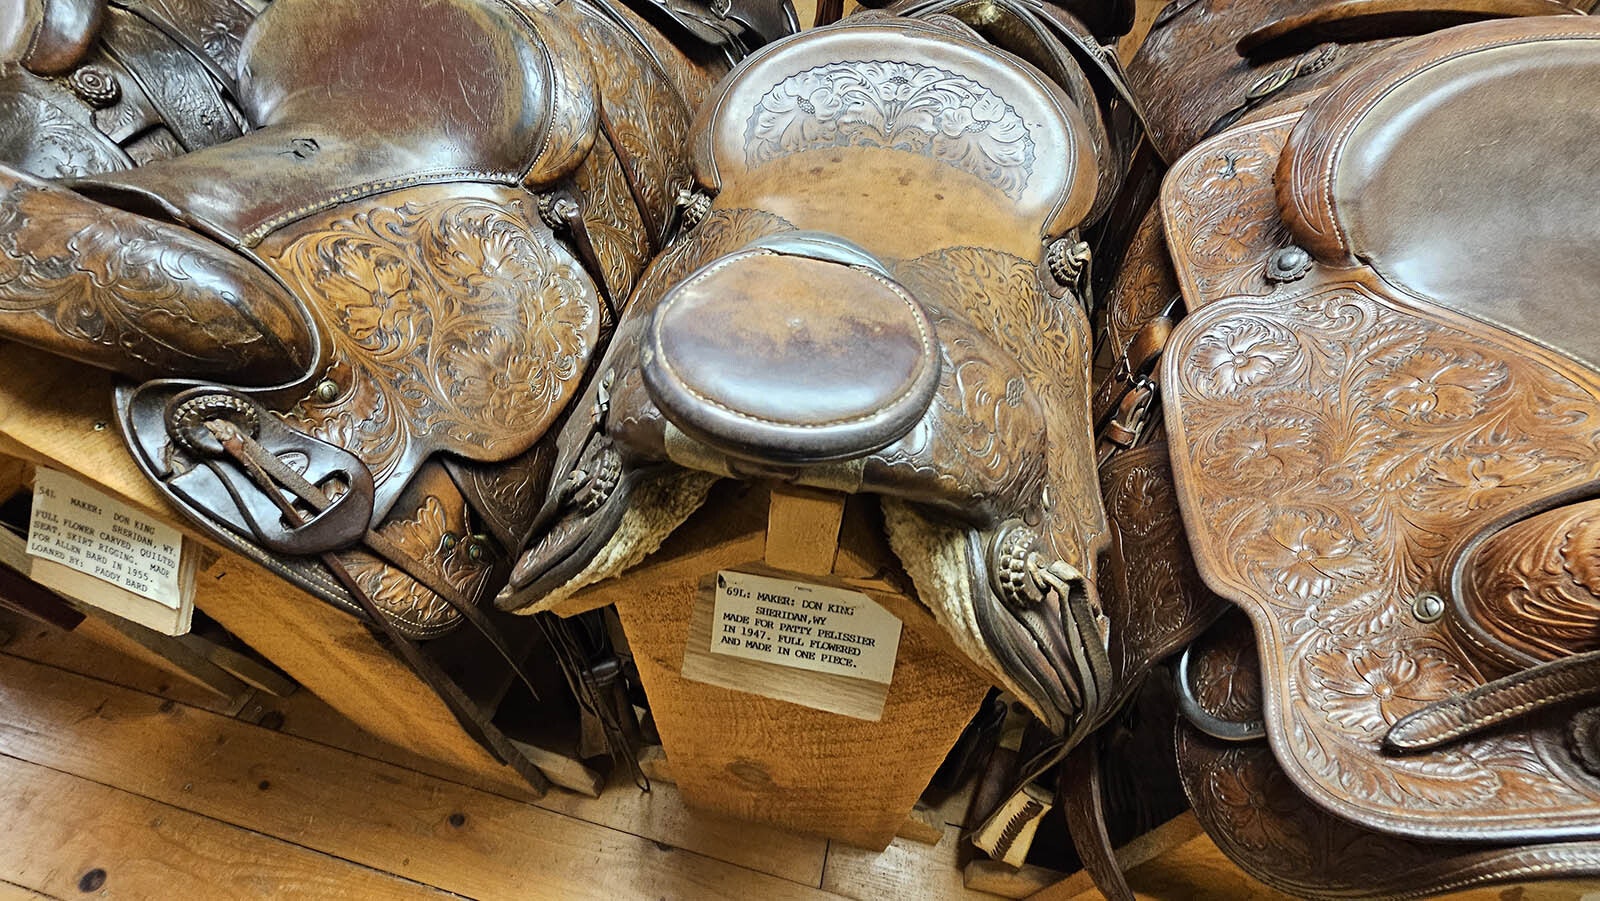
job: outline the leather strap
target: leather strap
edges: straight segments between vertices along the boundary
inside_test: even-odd
[[[262,491],[274,500],[281,509],[295,510],[294,505],[282,497],[279,488],[287,490],[308,506],[321,513],[333,503],[323,492],[231,423],[221,420],[205,423],[228,455],[243,468]],[[369,529],[362,540],[369,548],[440,596],[472,624],[495,649],[535,699],[540,696],[531,679],[505,642],[503,637],[484,612],[379,532]],[[297,509],[296,516],[290,520],[297,523],[300,517]]]
[[[1108,901],[1134,901],[1135,896],[1118,863],[1107,829],[1103,803],[1099,741],[1087,741],[1076,748],[1067,758],[1061,768],[1056,802],[1065,812],[1069,834],[1083,866]]]
[[[388,643],[443,700],[467,732],[488,749],[502,762],[512,767],[539,792],[548,791],[550,784],[547,778],[492,722],[464,691],[411,641],[404,637],[363,590],[334,552],[320,554],[321,561],[357,602],[371,623],[377,626]],[[304,513],[277,490],[267,485],[266,492],[291,526],[304,525]],[[230,456],[236,453],[230,448]]]
[[[1592,651],[1541,664],[1483,685],[1468,692],[1433,703],[1398,720],[1384,736],[1384,749],[1391,752],[1412,752],[1434,749],[1452,741],[1566,702],[1600,696],[1600,651]]]

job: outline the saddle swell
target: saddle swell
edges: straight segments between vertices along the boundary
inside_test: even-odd
[[[641,278],[591,390],[561,439],[556,472],[571,474],[546,499],[541,524],[498,603],[523,612],[542,610],[645,557],[696,507],[715,478],[773,479],[881,497],[891,541],[929,607],[975,661],[1061,733],[1088,729],[1104,715],[1105,632],[1094,590],[1095,555],[1106,530],[1094,483],[1087,419],[1088,325],[1065,254],[1103,191],[1091,127],[1078,105],[1040,70],[992,46],[952,8],[925,20],[872,14],[776,43],[746,61],[703,108],[697,126],[696,179],[710,201]],[[1026,8],[1006,6],[1006,18],[1045,34]],[[842,389],[817,398],[818,384]]]

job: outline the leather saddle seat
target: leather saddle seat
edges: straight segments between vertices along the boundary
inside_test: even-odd
[[[926,310],[866,252],[824,239],[819,255],[783,253],[784,244],[797,245],[791,241],[760,241],[701,270],[668,293],[654,311],[644,331],[640,363],[649,396],[672,424],[712,451],[757,464],[804,465],[848,459],[876,451],[902,436],[924,416],[938,388],[940,367],[934,326]],[[784,302],[772,315],[750,315],[770,305],[775,294]],[[846,252],[828,260],[835,247]]]
[[[138,463],[176,505],[221,541],[346,609],[365,610],[365,598],[408,638],[432,637],[453,628],[502,579],[549,472],[557,423],[568,411],[643,264],[667,237],[679,190],[689,183],[687,100],[707,89],[712,74],[627,9],[581,2],[554,5],[538,0],[280,0],[257,18],[238,48],[233,93],[251,130],[229,140],[134,168],[51,183],[1,169],[0,268],[8,277],[0,331],[146,382],[118,389],[118,418]]]
[[[495,184],[538,186],[569,171],[594,143],[595,79],[586,58],[551,7],[538,3],[332,0],[276,2],[249,32],[239,63],[238,96],[253,131],[235,140],[170,160],[73,183],[75,190],[111,203],[186,224],[229,244],[250,247],[283,225],[339,203],[411,185],[464,180]]]
[[[1222,835],[1255,809],[1292,840],[1267,846],[1248,835],[1229,837],[1229,853],[1282,888],[1323,892],[1354,877],[1315,852],[1309,818],[1341,822],[1342,840],[1424,857],[1430,842],[1478,842],[1397,883],[1375,857],[1372,885],[1405,892],[1540,875],[1594,873],[1599,857],[1600,771],[1575,709],[1594,693],[1592,628],[1600,601],[1592,571],[1594,498],[1600,491],[1600,339],[1590,323],[1600,269],[1583,249],[1600,191],[1593,84],[1600,73],[1600,25],[1576,16],[1464,25],[1401,44],[1351,72],[1300,113],[1259,121],[1201,144],[1175,166],[1163,188],[1161,208],[1188,317],[1174,330],[1160,369],[1175,480],[1197,567],[1209,586],[1250,615],[1262,674],[1258,710],[1279,771],[1244,746],[1222,752],[1185,731],[1189,791]],[[1297,792],[1315,804],[1304,816],[1278,800]]]
[[[711,198],[702,218],[650,266],[599,369],[603,374],[562,436],[556,483],[499,605],[525,613],[548,609],[586,585],[622,571],[647,555],[700,504],[718,477],[773,480],[881,497],[890,541],[934,614],[979,666],[1030,704],[1059,733],[1085,728],[1099,715],[1096,676],[1082,676],[1075,661],[1104,652],[1105,635],[1095,607],[1092,568],[1104,527],[1087,441],[1088,322],[1081,301],[1070,292],[1063,257],[1097,198],[1097,159],[1089,127],[1073,100],[1039,70],[989,44],[960,21],[869,14],[771,45],[744,62],[701,110],[696,132],[695,178]],[[1031,573],[1054,564],[1055,590],[1039,587]]]

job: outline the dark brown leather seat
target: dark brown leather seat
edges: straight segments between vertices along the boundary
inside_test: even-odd
[[[862,250],[845,257],[849,264],[784,253],[784,242],[761,242],[707,267],[671,290],[653,312],[641,345],[641,365],[646,388],[665,416],[692,438],[733,457],[783,465],[827,462],[871,453],[901,437],[922,418],[940,385],[940,359],[934,325],[925,309]]]
[[[1594,100],[1600,65],[1587,23],[1564,18],[1552,21],[1539,38],[1491,44],[1501,34],[1527,35],[1529,27],[1517,21],[1473,30],[1487,45],[1476,52],[1424,57],[1398,70],[1378,67],[1340,86],[1332,99],[1313,106],[1284,147],[1278,181],[1284,220],[1299,244],[1332,265],[1367,265],[1397,288],[1532,338],[1591,364],[1600,363],[1600,335],[1593,309],[1600,280],[1600,254],[1589,252],[1596,197],[1600,198],[1600,108]]]
[[[341,202],[410,185],[461,180],[539,187],[568,174],[594,143],[596,111],[595,77],[587,57],[563,26],[535,21],[510,2],[435,2],[412,0],[279,0],[259,19],[242,51],[238,96],[254,130],[237,140],[137,169],[78,182],[75,189],[98,199],[181,221],[227,241],[250,246],[281,226]],[[393,25],[375,29],[378,19]]]

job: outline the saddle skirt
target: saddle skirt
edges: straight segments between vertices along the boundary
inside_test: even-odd
[[[1279,805],[1289,784],[1318,810],[1262,809],[1270,828],[1285,830],[1268,854],[1256,836],[1230,836],[1231,854],[1281,888],[1332,893],[1303,852],[1305,817],[1336,818],[1349,841],[1476,842],[1410,882],[1377,881],[1398,891],[1429,891],[1486,881],[1596,872],[1600,823],[1600,772],[1575,707],[1592,689],[1588,659],[1600,599],[1589,573],[1600,472],[1600,352],[1587,308],[1600,282],[1600,268],[1578,248],[1600,191],[1593,83],[1600,70],[1600,27],[1578,16],[1465,25],[1403,43],[1361,65],[1299,112],[1238,127],[1191,150],[1167,177],[1160,204],[1174,272],[1190,315],[1174,329],[1160,369],[1175,482],[1197,567],[1207,584],[1249,614],[1260,655],[1260,696],[1230,716],[1258,709],[1276,764],[1249,750],[1209,751],[1191,729],[1179,736],[1191,797],[1223,834],[1260,800]],[[1200,681],[1250,686],[1219,662]]]
[[[1078,230],[1103,190],[1091,129],[1077,104],[1037,68],[993,46],[976,28],[1031,17],[1026,6],[999,4],[999,21],[965,23],[959,10],[922,19],[869,13],[771,45],[744,62],[700,111],[694,176],[708,199],[693,226],[649,267],[629,303],[595,384],[561,437],[555,484],[500,606],[522,612],[540,611],[644,558],[699,505],[718,478],[775,480],[879,497],[890,542],[929,608],[980,668],[1029,704],[1058,733],[1091,728],[1104,713],[1106,625],[1094,588],[1095,555],[1105,536],[1086,419],[1090,328],[1076,289]]]

